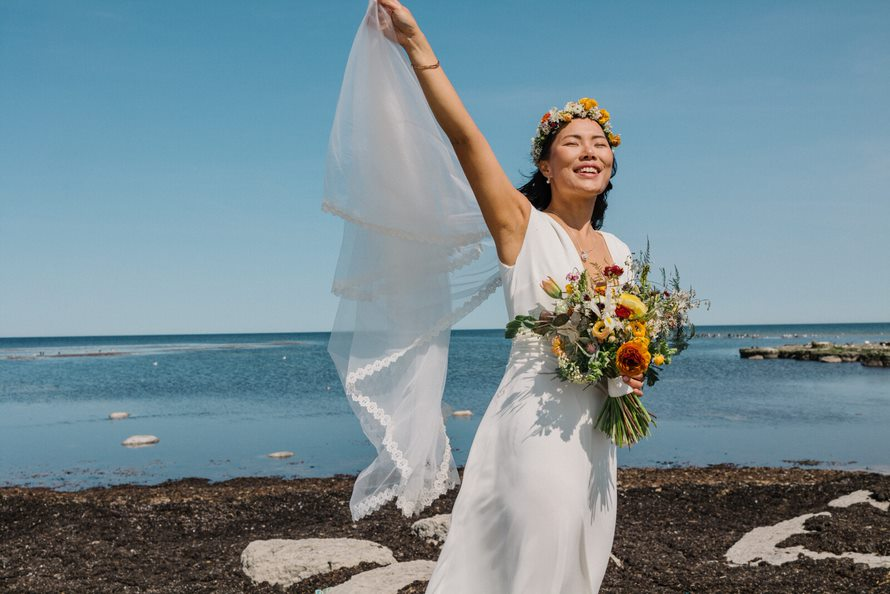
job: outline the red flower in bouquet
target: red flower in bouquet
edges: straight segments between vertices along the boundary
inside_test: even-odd
[[[628,319],[634,313],[630,309],[622,305],[618,305],[615,309],[615,314],[618,318],[623,319]]]

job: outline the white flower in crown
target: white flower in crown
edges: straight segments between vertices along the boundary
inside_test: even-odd
[[[582,98],[575,102],[568,102],[561,111],[554,107],[543,115],[538,125],[536,135],[532,139],[532,148],[531,153],[534,164],[539,161],[546,141],[550,134],[558,131],[559,127],[577,117],[592,119],[601,125],[611,147],[618,147],[621,142],[621,137],[613,132],[608,111],[600,108],[595,100],[588,98]]]

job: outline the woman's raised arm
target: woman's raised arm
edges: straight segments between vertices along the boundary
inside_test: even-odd
[[[493,237],[500,260],[509,265],[514,264],[523,240],[531,206],[527,198],[514,187],[498,162],[488,143],[463,105],[456,91],[441,67],[422,68],[439,64],[433,50],[408,9],[395,0],[378,0],[378,4],[388,12],[393,23],[395,36],[414,66],[421,87],[435,117],[450,141],[477,200],[487,226]]]

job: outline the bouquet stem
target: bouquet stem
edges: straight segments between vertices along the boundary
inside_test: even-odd
[[[608,397],[604,406],[596,420],[596,428],[606,433],[618,447],[630,447],[649,435],[650,431],[650,424],[656,426],[654,418],[645,408],[637,395],[632,392],[618,398]]]

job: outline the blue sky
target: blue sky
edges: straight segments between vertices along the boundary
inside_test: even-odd
[[[363,0],[230,2],[0,0],[0,336],[27,336],[329,330],[338,304],[330,293],[342,222],[320,210],[325,149],[346,58],[366,4]],[[529,170],[528,143],[541,112],[582,96],[596,97],[611,113],[623,143],[605,227],[637,250],[650,239],[657,264],[674,265],[713,307],[692,316],[700,324],[890,321],[885,233],[890,219],[890,120],[885,107],[890,93],[890,2],[549,2],[420,0],[409,4],[466,105],[517,185]],[[463,327],[501,327],[506,320],[500,293],[464,322]]]

